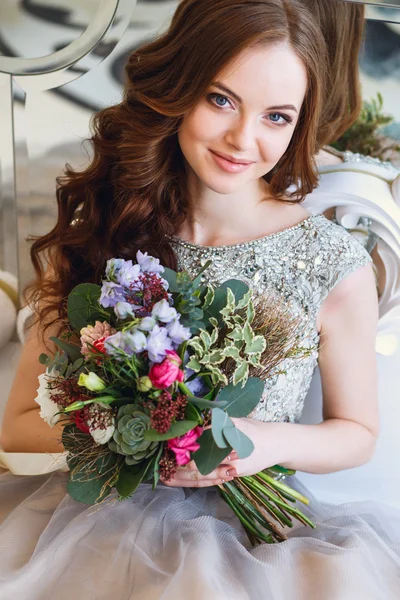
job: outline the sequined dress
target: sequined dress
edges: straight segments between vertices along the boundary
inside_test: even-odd
[[[322,215],[312,215],[297,225],[252,241],[229,246],[203,247],[175,238],[171,239],[177,257],[179,270],[187,270],[193,277],[207,261],[211,260],[212,264],[202,278],[206,281],[217,284],[230,279],[241,279],[257,293],[266,293],[280,298],[290,306],[292,315],[300,319],[303,337],[301,343],[302,347],[310,348],[310,355],[301,360],[287,359],[277,366],[274,373],[266,382],[264,394],[259,404],[250,416],[261,421],[299,422],[302,413],[305,399],[317,361],[320,338],[317,328],[317,315],[324,300],[337,282],[351,272],[372,261],[370,255],[344,228],[333,223]]]

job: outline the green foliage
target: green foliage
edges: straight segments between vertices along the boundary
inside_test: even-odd
[[[199,335],[189,340],[187,344],[193,351],[191,358],[187,365],[197,373],[204,371],[209,373],[213,385],[221,384],[226,386],[229,382],[222,366],[229,358],[237,364],[233,374],[233,384],[237,386],[240,382],[243,388],[248,380],[250,366],[260,366],[261,356],[266,347],[266,341],[263,336],[255,334],[251,326],[255,312],[250,290],[244,283],[234,280],[229,280],[220,287],[216,289],[213,296],[208,290],[204,300],[207,307],[204,312],[210,327],[211,331],[201,331]],[[220,337],[221,327],[225,331],[224,339]]]
[[[181,421],[178,421],[172,424],[168,432],[164,434],[160,433],[153,429],[149,429],[143,434],[144,440],[155,442],[164,441],[178,437],[182,436],[193,429],[198,425],[198,421],[190,421],[185,420]]]
[[[396,143],[385,145],[385,141],[381,129],[394,121],[394,117],[383,113],[383,100],[382,96],[379,92],[376,99],[372,98],[371,101],[364,101],[362,110],[357,120],[332,146],[340,151],[344,151],[349,150],[353,152],[378,158],[384,160],[387,152],[390,151],[400,152],[400,146]]]
[[[67,307],[68,311],[68,318],[72,328],[78,332],[84,327],[88,325],[94,325],[97,320],[102,321],[107,320],[109,323],[113,319],[111,310],[105,309],[99,304],[99,300],[101,293],[101,287],[97,285],[88,283],[84,283],[77,286],[72,290],[68,297]]]
[[[192,456],[200,473],[207,476],[210,473],[221,464],[231,451],[232,447],[228,446],[225,448],[218,448],[213,437],[212,431],[209,429],[204,431],[198,440],[200,447]]]
[[[230,417],[234,417],[238,418],[243,417],[247,417],[254,409],[258,404],[264,390],[264,382],[258,378],[249,378],[243,388],[232,384],[222,388],[216,400],[226,402],[224,409]]]

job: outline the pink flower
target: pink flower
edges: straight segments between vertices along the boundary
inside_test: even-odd
[[[196,440],[201,436],[203,429],[199,426],[184,435],[179,437],[168,440],[167,446],[176,454],[176,461],[179,466],[187,465],[191,460],[190,452],[197,451],[200,447]]]
[[[183,371],[178,368],[182,362],[178,354],[173,350],[167,350],[166,352],[167,356],[162,363],[154,364],[149,373],[149,377],[154,387],[160,389],[166,389],[176,381],[181,382],[183,381],[184,375]]]
[[[90,325],[81,329],[80,333],[81,349],[82,354],[87,356],[95,350],[90,346],[95,346],[99,352],[104,353],[104,342],[107,337],[116,333],[116,331],[110,324],[105,321],[102,324],[100,321],[96,321],[94,326]],[[98,345],[95,344],[99,341]]]

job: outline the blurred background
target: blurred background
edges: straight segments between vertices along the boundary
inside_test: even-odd
[[[166,28],[178,2],[169,0],[1,0],[0,5],[0,373],[0,383],[4,401],[0,397],[0,420],[21,348],[15,326],[21,291],[34,274],[30,262],[28,236],[42,235],[51,229],[56,219],[55,178],[62,173],[66,162],[79,169],[89,162],[91,148],[86,141],[90,136],[90,120],[93,112],[120,101],[124,77],[124,65],[130,52],[149,40]],[[360,141],[356,131],[336,145],[338,149],[359,152],[400,165],[400,0],[374,2],[369,0],[367,4],[366,40],[359,59],[365,105],[360,121],[380,143],[370,146],[365,139]],[[368,481],[360,496],[383,484],[372,480],[369,473],[364,478]],[[319,386],[318,375],[313,385]],[[392,487],[393,500],[396,494]]]

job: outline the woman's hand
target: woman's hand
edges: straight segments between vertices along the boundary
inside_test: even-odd
[[[236,477],[255,474],[266,468],[280,463],[283,459],[282,447],[283,443],[282,431],[275,426],[282,424],[267,423],[248,418],[232,418],[235,426],[252,440],[254,447],[252,454],[247,459],[239,459],[235,451],[231,452],[229,456],[211,473],[205,476],[198,471],[196,464],[192,461],[183,467],[179,467],[174,477],[168,482],[164,481],[163,484],[173,487],[205,487],[219,485]]]
[[[236,471],[238,477],[253,475],[269,467],[279,464],[285,460],[285,438],[282,431],[282,427],[283,423],[276,423],[264,422],[249,418],[231,418],[237,428],[250,438],[254,445],[254,449],[250,456],[244,459],[239,459],[235,451],[231,452],[227,459],[229,463]]]
[[[194,461],[192,461],[184,466],[178,467],[176,474],[171,480],[167,481],[162,480],[165,485],[173,487],[206,487],[220,485],[226,481],[230,481],[237,476],[236,470],[230,465],[229,461],[221,463],[214,471],[207,475],[202,475],[199,471]]]

